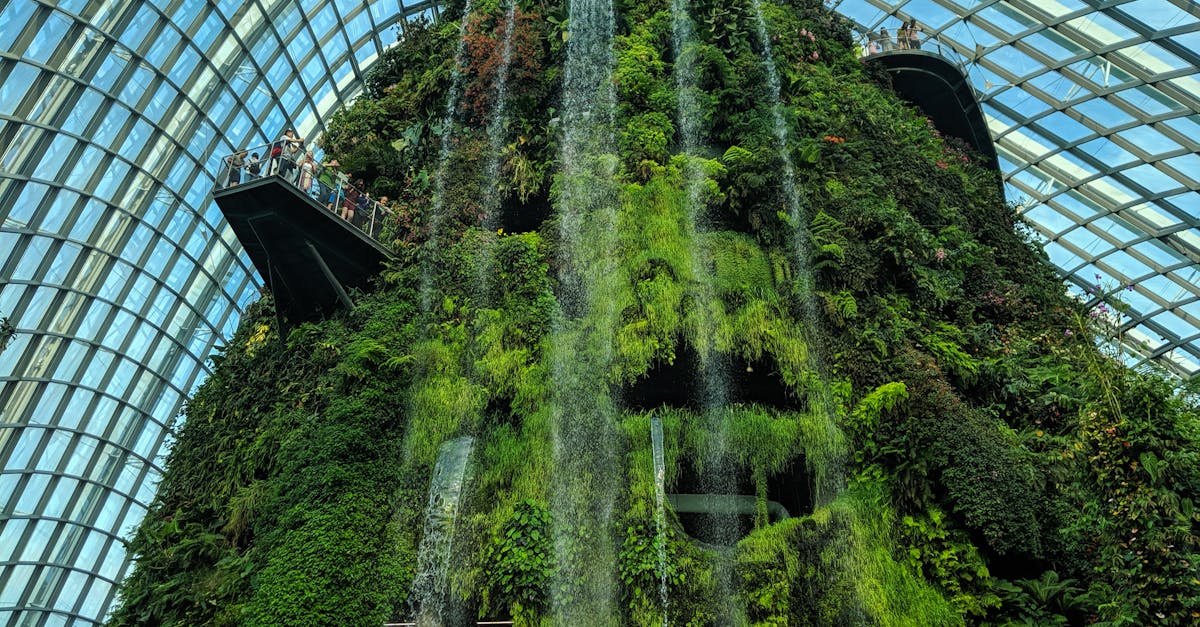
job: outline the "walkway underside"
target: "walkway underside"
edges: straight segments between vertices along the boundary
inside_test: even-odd
[[[987,158],[990,166],[996,167],[997,153],[978,102],[968,80],[957,67],[937,55],[922,51],[897,51],[873,56],[872,59],[885,66],[891,76],[894,90],[903,98],[920,108],[942,133],[962,139]]]
[[[353,307],[348,292],[353,288],[365,288],[391,255],[384,247],[290,184],[277,177],[267,177],[214,192],[214,198],[259,272],[267,280],[281,319],[295,323],[321,318],[341,306]]]

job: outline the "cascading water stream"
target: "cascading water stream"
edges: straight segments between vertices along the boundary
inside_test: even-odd
[[[718,335],[710,304],[715,300],[714,280],[709,263],[711,252],[701,234],[708,226],[704,193],[705,175],[698,161],[703,142],[701,124],[703,117],[698,97],[700,87],[695,67],[696,41],[690,0],[672,0],[672,38],[675,61],[673,70],[677,97],[677,123],[682,151],[688,156],[685,167],[687,220],[685,224],[692,242],[690,263],[695,279],[695,303],[701,313],[698,339],[705,344],[697,347],[700,359],[699,379],[700,403],[709,437],[702,461],[704,472],[699,484],[711,506],[704,518],[708,539],[717,545],[732,546],[740,537],[737,514],[720,512],[715,502],[723,496],[737,494],[739,487],[735,470],[727,463],[729,434],[724,409],[729,403],[729,368],[711,342]],[[724,556],[718,560],[715,573],[720,591],[724,598],[733,599],[733,567]],[[725,603],[724,607],[734,607],[734,603]]]
[[[606,375],[611,362],[617,316],[612,297],[615,273],[617,186],[614,130],[615,94],[612,78],[615,19],[612,0],[572,0],[569,9],[570,32],[564,76],[558,211],[560,256],[558,299],[562,310],[552,332],[550,354],[552,380],[551,417],[554,468],[550,498],[555,566],[551,590],[551,609],[556,625],[612,625],[619,619],[616,601],[616,555],[611,522],[620,479],[617,450],[616,411]]]
[[[783,189],[789,217],[798,228],[802,220],[800,198],[796,184],[795,168],[787,148],[787,125],[782,112],[781,85],[777,69],[774,62],[771,44],[761,6],[761,0],[751,0],[755,15],[757,35],[762,46],[765,68],[767,73],[769,97],[771,101],[771,109],[772,125],[780,158],[783,164]],[[804,267],[807,271],[807,246],[804,238],[797,237],[794,243],[796,255],[803,260]]]
[[[466,0],[460,23],[450,87],[447,94],[440,132],[440,148],[429,220],[429,238],[426,244],[427,252],[436,251],[439,244],[439,233],[445,210],[445,201],[446,171],[451,155],[453,133],[457,112],[463,93],[462,67],[465,54],[467,21],[473,10],[474,0]],[[422,311],[427,313],[432,311],[438,288],[435,284],[433,263],[427,259],[423,263],[420,287],[420,295]]]
[[[500,173],[503,149],[507,138],[506,131],[509,119],[507,98],[509,73],[512,63],[513,34],[516,27],[516,0],[505,0],[506,3],[501,51],[501,62],[497,70],[492,97],[493,106],[487,127],[488,143],[488,158],[486,163],[484,182],[491,187],[484,190],[484,208],[483,227],[490,232],[496,230],[498,217],[496,213],[499,207],[500,196],[496,187]]]
[[[726,404],[728,393],[728,376],[721,364],[714,362],[715,350],[711,342],[716,333],[709,306],[714,301],[713,278],[708,268],[710,252],[700,234],[707,228],[705,189],[705,175],[698,161],[703,141],[701,126],[702,112],[698,98],[699,87],[695,66],[695,32],[691,17],[689,0],[672,0],[672,31],[675,60],[673,71],[677,95],[677,120],[681,150],[688,158],[685,165],[685,179],[687,206],[687,219],[685,227],[692,242],[690,265],[696,278],[698,308],[702,313],[702,328],[697,335],[707,344],[698,348],[703,373],[701,383],[705,406],[719,407]]]
[[[655,507],[657,564],[660,582],[660,601],[663,612],[663,627],[667,627],[669,604],[667,577],[667,533],[665,507],[666,498],[665,491],[665,463],[663,445],[663,432],[661,419],[655,415],[651,420],[651,431],[653,466],[655,489]]]
[[[788,127],[784,118],[780,79],[774,62],[771,44],[761,6],[761,0],[752,0],[758,38],[762,48],[767,77],[773,128],[780,159],[783,164],[782,183],[789,220],[793,226],[792,254],[796,278],[796,286],[808,350],[809,369],[820,379],[808,389],[810,410],[823,418],[825,446],[820,448],[829,452],[823,459],[807,459],[808,467],[814,478],[813,493],[814,506],[825,505],[835,497],[843,482],[842,458],[833,443],[840,441],[839,429],[836,424],[832,393],[827,383],[827,373],[822,357],[821,321],[815,298],[815,279],[810,265],[806,219],[802,211],[803,198],[796,182],[795,169],[788,150]]]
[[[469,482],[468,467],[474,443],[473,437],[463,436],[447,442],[441,446],[432,477],[422,539],[418,548],[417,572],[414,578],[410,603],[418,624],[423,627],[434,627],[454,623],[454,613],[447,607],[449,574],[455,529],[465,485]]]
[[[483,207],[482,226],[489,236],[499,228],[499,204],[501,196],[498,186],[509,118],[508,111],[508,82],[512,60],[512,46],[513,34],[516,27],[516,0],[505,0],[505,14],[502,31],[501,62],[496,73],[492,96],[493,103],[487,127],[488,149],[483,181],[484,188],[481,192]],[[476,271],[476,290],[481,302],[488,306],[486,299],[490,279],[495,275],[492,245],[485,244]]]

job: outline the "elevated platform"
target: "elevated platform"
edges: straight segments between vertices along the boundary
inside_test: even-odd
[[[270,176],[214,191],[213,196],[258,271],[267,281],[282,320],[291,324],[319,319],[341,306],[353,307],[348,291],[352,288],[366,288],[370,280],[392,255],[389,250],[357,228],[326,209],[323,205],[280,177]]]
[[[997,167],[997,153],[980,106],[969,80],[954,63],[938,54],[922,50],[897,50],[870,55],[869,59],[883,65],[891,76],[893,87],[900,96],[921,109],[941,132],[964,140],[987,159],[989,167]]]

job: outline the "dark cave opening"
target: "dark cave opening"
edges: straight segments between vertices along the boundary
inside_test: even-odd
[[[772,359],[765,356],[756,360],[725,356],[715,385],[706,385],[699,355],[690,346],[680,346],[673,363],[659,363],[624,391],[623,404],[631,412],[651,412],[663,407],[674,407],[700,412],[713,401],[728,405],[756,405],[779,410],[798,410],[802,404],[788,388]],[[684,532],[691,537],[710,545],[731,546],[753,531],[758,508],[756,487],[750,479],[750,470],[732,463],[715,461],[703,465],[719,468],[720,476],[701,476],[694,461],[684,461],[679,471],[679,480],[669,490],[668,498]],[[782,472],[767,478],[768,515],[771,522],[812,513],[812,484],[802,460],[797,460]],[[713,387],[724,389],[724,398],[704,399]]]
[[[499,227],[507,233],[519,233],[535,231],[541,227],[542,223],[550,217],[552,209],[547,189],[522,202],[517,194],[512,194],[503,199],[499,208]]]
[[[813,509],[813,483],[802,458],[798,458],[780,473],[767,477],[767,499],[781,504],[789,513],[793,517],[811,514]]]
[[[674,363],[658,363],[645,375],[624,391],[624,404],[630,411],[651,411],[659,407],[668,406],[700,411],[706,405],[704,397],[710,387],[701,381],[702,371],[697,353],[687,345],[678,350]],[[715,387],[724,387],[727,395],[723,404],[754,404],[780,410],[794,410],[803,409],[802,405],[784,382],[773,361],[768,356],[752,361],[739,358],[725,359],[725,382]]]
[[[623,400],[625,407],[631,411],[640,412],[649,411],[665,406],[690,409],[697,412],[701,407],[699,379],[700,375],[699,356],[689,346],[681,346],[673,363],[658,362],[647,374],[636,381],[625,391]]]
[[[737,359],[729,369],[731,402],[742,404],[755,404],[781,410],[795,410],[802,409],[801,404],[785,383],[773,360],[767,357],[752,361]]]
[[[505,395],[497,395],[490,398],[482,414],[491,422],[495,424],[507,424],[515,428],[519,428],[520,424],[519,417],[513,412],[512,405],[512,399]]]

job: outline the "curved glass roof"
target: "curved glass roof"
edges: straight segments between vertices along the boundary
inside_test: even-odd
[[[103,618],[128,567],[121,537],[140,521],[152,501],[172,423],[184,399],[208,373],[207,357],[232,333],[241,310],[258,295],[259,278],[209,194],[221,155],[277,138],[284,127],[295,126],[306,138],[320,131],[325,117],[349,102],[361,88],[363,73],[393,41],[402,16],[430,9],[430,0],[210,0],[0,0],[0,316],[10,317],[19,334],[0,356],[0,623],[8,625],[90,625]]]
[[[995,143],[1009,200],[1019,203],[1024,217],[1042,239],[1047,254],[1077,296],[1091,304],[1104,297],[1121,303],[1112,319],[1122,336],[1127,361],[1135,364],[1151,359],[1184,378],[1200,373],[1200,70],[1200,6],[1193,0],[830,0],[830,5],[856,23],[860,32],[897,31],[904,21],[915,18],[926,41],[921,49],[945,55],[960,65],[975,88]]]

